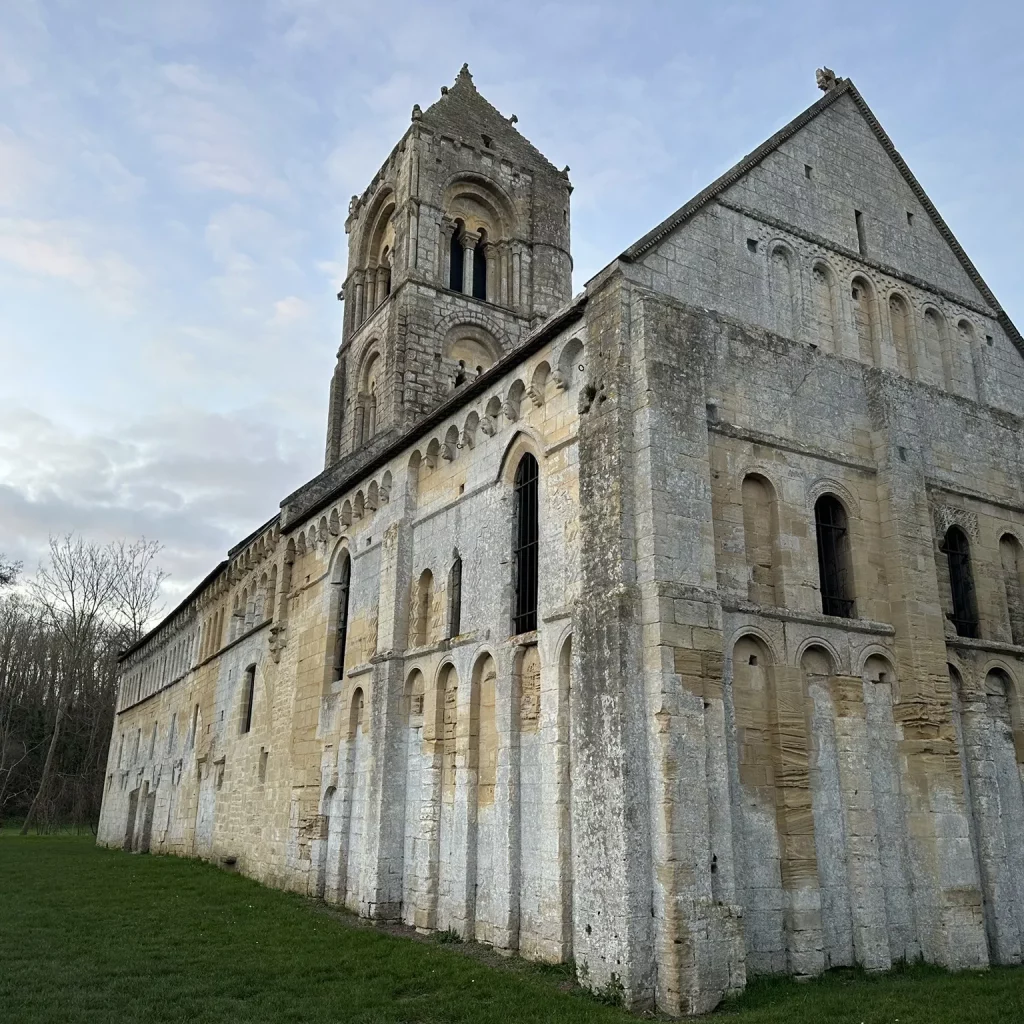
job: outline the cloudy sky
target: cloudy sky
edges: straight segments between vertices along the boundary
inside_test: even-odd
[[[822,4],[769,2],[608,0],[590,3],[292,0],[1,0],[0,25],[0,550],[34,567],[50,533],[77,531],[97,540],[144,534],[163,542],[169,601],[180,595],[322,464],[327,388],[339,339],[345,212],[406,128],[413,103],[428,106],[467,60],[480,90],[558,165],[572,166],[575,288],[629,244],[815,99],[814,68],[823,64],[852,77],[1012,317],[1024,327],[1024,152],[1022,4],[977,2]]]

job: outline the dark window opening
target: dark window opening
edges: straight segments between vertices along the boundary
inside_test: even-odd
[[[457,553],[449,575],[449,599],[448,638],[458,637],[461,632],[462,573],[462,559]]]
[[[863,215],[861,211],[855,210],[855,218],[858,241],[859,252],[862,257],[867,255],[867,246],[864,219]]]
[[[758,662],[758,659],[756,655],[749,655],[748,660],[748,664],[752,666],[757,666]]]
[[[479,299],[486,300],[487,284],[487,265],[485,248],[486,244],[485,236],[482,234],[473,251],[473,296]]]
[[[513,560],[514,576],[513,635],[537,630],[539,530],[539,474],[537,461],[531,454],[524,454],[516,471],[514,482],[515,511]]]
[[[746,242],[747,248],[752,253],[757,253],[758,244],[756,239],[748,238]]]
[[[482,134],[481,137],[486,148],[492,148],[493,144],[493,141],[491,137],[485,134]]]
[[[459,368],[456,373],[454,384],[456,388],[466,382],[466,369],[464,360],[459,360],[458,364]]]
[[[254,701],[256,666],[251,664],[245,671],[245,708],[242,732],[247,733],[251,731]]]
[[[907,219],[907,223],[908,227],[912,227],[913,225],[914,216],[912,212],[907,211],[906,215]]]
[[[853,616],[854,602],[850,594],[849,546],[847,516],[843,507],[837,499],[829,494],[818,499],[815,505],[815,515],[822,611],[826,615],[848,618]]]
[[[947,558],[953,610],[949,617],[955,628],[958,635],[971,638],[979,638],[979,624],[973,577],[970,561],[969,543],[965,534],[959,527],[953,526],[947,531],[941,549],[945,553]]]
[[[812,169],[811,165],[805,165],[804,167],[805,177],[810,180],[812,176]]]
[[[857,285],[853,285],[851,289],[851,297],[854,299],[858,299],[860,296],[860,290]]]
[[[449,286],[453,290],[462,292],[463,287],[463,250],[462,241],[463,225],[462,221],[456,221],[450,243],[450,273]]]
[[[338,587],[336,631],[333,660],[332,679],[336,681],[343,678],[347,639],[347,622],[348,618],[351,563],[349,557],[345,554],[338,581],[334,584]]]

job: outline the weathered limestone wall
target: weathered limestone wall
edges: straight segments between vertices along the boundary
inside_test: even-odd
[[[276,521],[236,550],[222,572],[127,660],[100,833],[102,843],[210,858],[268,882],[343,903],[358,912],[445,930],[552,961],[572,956],[570,693],[570,615],[579,594],[576,425],[584,356],[583,333],[567,331],[459,409],[457,414],[312,519],[281,532]],[[530,452],[540,464],[540,616],[537,632],[511,637],[512,480],[521,457]],[[349,574],[343,676],[332,673],[345,563]],[[452,565],[461,560],[461,614],[457,632],[451,621]],[[158,688],[127,689],[139,674],[152,675]],[[254,668],[252,714],[247,731],[249,666]],[[168,679],[148,667],[174,665]]]

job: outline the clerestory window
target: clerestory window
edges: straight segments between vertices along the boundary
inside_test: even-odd
[[[824,495],[815,503],[815,517],[822,612],[826,615],[848,618],[853,616],[854,603],[852,595],[852,588],[847,515],[841,503],[833,495]]]

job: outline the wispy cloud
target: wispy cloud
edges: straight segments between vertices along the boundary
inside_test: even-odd
[[[9,218],[0,218],[0,261],[9,268],[39,278],[49,278],[72,285],[113,312],[123,315],[131,314],[135,309],[136,299],[142,284],[141,275],[129,262],[116,252],[104,248],[101,242],[93,237],[90,226],[76,223]]]
[[[815,98],[813,69],[822,62],[855,79],[1007,308],[1024,320],[1024,288],[1015,241],[1024,230],[1018,168],[1024,141],[1016,95],[1024,77],[1016,44],[1024,27],[1024,9],[1003,3],[861,6],[856,19],[837,7],[809,20],[799,3],[706,5],[570,0],[468,6],[457,0],[368,6],[351,0],[177,0],[169,5],[131,0],[11,0],[0,5],[0,292],[0,524],[14,554],[32,564],[49,531],[81,530],[102,537],[143,532],[164,541],[176,586],[187,586],[318,466],[328,386],[337,347],[347,240],[343,228],[348,197],[364,188],[409,124],[411,105],[429,106],[467,60],[481,89],[554,163],[571,165],[576,285]]]

